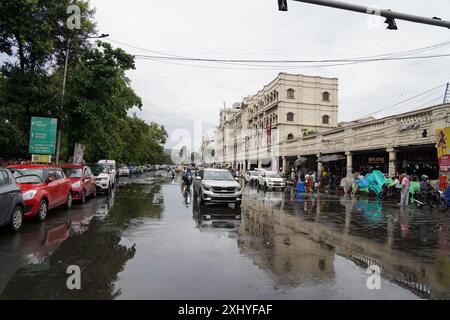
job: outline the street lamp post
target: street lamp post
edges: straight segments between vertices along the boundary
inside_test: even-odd
[[[64,103],[65,91],[67,75],[68,61],[70,50],[70,38],[68,38],[67,42],[67,46],[65,60],[64,72],[62,90],[61,102],[59,111],[61,112],[63,108]],[[60,150],[62,131],[62,123],[61,118],[60,116],[60,121],[58,127],[57,141],[56,156],[56,160],[55,160],[57,165],[59,164]],[[102,34],[99,36],[87,37],[81,38],[84,39],[96,39],[105,38],[109,36],[109,34]]]
[[[381,16],[386,18],[386,22],[389,26],[388,29],[396,30],[395,19],[403,20],[416,23],[431,25],[441,27],[450,28],[450,21],[446,21],[436,17],[431,18],[397,12],[389,10],[381,9],[377,10],[372,7],[357,5],[341,1],[329,0],[292,0],[294,1],[329,7],[366,14],[372,15],[377,14]],[[282,11],[288,11],[287,0],[278,0],[279,10]]]

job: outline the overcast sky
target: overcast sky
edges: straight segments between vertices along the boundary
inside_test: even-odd
[[[95,7],[99,33],[109,33],[111,40],[125,43],[138,47],[178,55],[213,58],[254,59],[326,59],[356,57],[404,51],[450,41],[450,30],[442,28],[397,21],[399,31],[388,31],[383,23],[384,19],[379,17],[374,20],[370,16],[307,4],[288,0],[289,12],[279,12],[276,0],[91,0],[91,5]],[[339,78],[339,120],[353,120],[417,95],[442,83],[442,87],[407,103],[374,115],[378,117],[423,107],[434,102],[442,102],[446,80],[450,80],[449,66],[450,57],[427,60],[379,62],[327,68],[289,68],[285,66],[268,70],[241,70],[249,67],[228,66],[221,64],[198,64],[182,62],[191,66],[137,59],[136,70],[128,73],[137,94],[143,98],[144,107],[137,114],[149,122],[153,121],[164,125],[169,133],[168,147],[174,146],[179,129],[184,129],[193,134],[195,121],[202,121],[201,126],[203,131],[217,125],[219,111],[225,101],[228,106],[244,97],[255,93],[276,77],[279,72],[288,72]],[[450,0],[344,0],[348,2],[381,7],[413,14],[450,19]],[[130,53],[151,55],[152,53],[111,42],[115,46],[122,47]],[[425,53],[428,54],[450,53],[450,45]],[[199,134],[194,147],[198,147]]]

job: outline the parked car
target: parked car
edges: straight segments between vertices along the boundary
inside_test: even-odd
[[[136,166],[132,165],[130,165],[128,166],[130,174],[131,175],[138,174],[138,170]]]
[[[66,177],[62,169],[55,166],[47,165],[38,165],[27,164],[23,165],[16,165],[8,167],[12,173],[23,194],[24,204],[24,218],[36,217],[39,221],[43,221],[47,218],[48,211],[59,206],[64,205],[69,209],[72,205],[73,196],[72,189],[72,184],[69,178]]]
[[[119,174],[120,178],[122,176],[130,176],[130,171],[128,167],[127,166],[123,166],[119,168]]]
[[[234,203],[238,206],[240,206],[242,201],[242,190],[240,185],[228,170],[220,169],[205,169],[199,171],[199,174],[195,177],[193,186],[194,198],[200,198],[200,204],[211,203]]]
[[[17,186],[14,178],[10,171],[4,168],[0,168],[0,226],[8,226],[12,231],[17,232],[21,229],[23,223],[24,213],[24,205],[23,196],[21,191],[19,187]]]
[[[98,164],[103,164],[109,166],[111,170],[115,177],[113,183],[114,186],[115,182],[115,181],[118,176],[118,172],[115,160],[100,160],[99,159]]]
[[[245,182],[250,184],[252,185],[256,185],[258,181],[258,177],[260,173],[259,171],[250,170],[245,173],[244,178]]]
[[[70,179],[72,184],[72,188],[73,200],[78,200],[84,204],[88,197],[96,198],[96,182],[93,174],[89,166],[73,164],[74,165],[67,165],[61,166],[66,176]]]
[[[280,174],[274,171],[263,171],[258,177],[258,187],[261,188],[261,187],[266,189],[264,190],[273,189],[283,189],[285,186],[285,182],[283,178],[282,178]]]
[[[110,166],[109,166],[105,164],[97,164],[92,167],[92,171],[94,175],[95,179],[96,189],[103,192],[108,195],[111,194],[112,191],[115,185],[115,173]]]

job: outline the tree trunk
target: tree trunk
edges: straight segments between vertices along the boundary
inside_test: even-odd
[[[23,47],[23,43],[21,38],[20,35],[16,34],[15,33],[15,37],[18,45],[18,48],[19,58],[20,68],[23,75],[25,72],[25,59]]]

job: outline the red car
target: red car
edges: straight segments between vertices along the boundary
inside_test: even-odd
[[[65,205],[69,209],[72,205],[72,185],[70,179],[66,177],[62,169],[55,166],[47,165],[33,165],[28,164],[24,165],[14,165],[8,167],[14,175],[16,182],[19,186],[23,194],[25,208],[24,217],[28,218],[35,217],[41,221],[45,220],[49,209],[55,208],[61,205]]]
[[[66,176],[71,180],[73,200],[79,200],[83,203],[85,203],[88,197],[96,198],[96,189],[95,178],[89,166],[74,164],[70,165],[65,165],[61,166]]]

